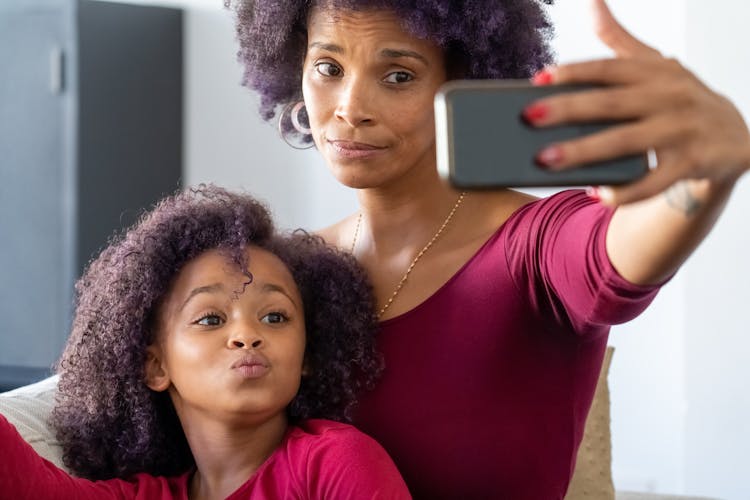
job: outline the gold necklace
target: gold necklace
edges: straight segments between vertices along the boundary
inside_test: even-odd
[[[440,227],[431,239],[416,256],[411,263],[390,297],[378,313],[376,317],[380,318],[389,307],[397,296],[407,280],[409,275],[419,260],[435,242],[449,223],[462,202],[467,193],[465,191],[460,193],[460,195],[458,199],[448,215]],[[351,246],[350,252],[353,256],[363,216],[360,211],[357,221]]]

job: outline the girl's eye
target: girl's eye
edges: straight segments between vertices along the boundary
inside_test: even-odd
[[[397,71],[387,75],[385,79],[386,83],[405,83],[410,81],[414,78],[410,73],[403,71]]]
[[[334,64],[329,62],[322,62],[315,64],[316,71],[324,76],[333,77],[339,76],[342,73],[341,68]]]
[[[223,320],[219,315],[211,313],[212,314],[207,314],[198,319],[195,323],[202,326],[218,326],[222,324]]]
[[[261,317],[261,322],[265,323],[274,324],[282,323],[288,321],[288,318],[283,313],[278,312],[274,312],[267,314],[262,318]]]

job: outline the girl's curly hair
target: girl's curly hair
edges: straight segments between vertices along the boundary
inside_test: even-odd
[[[552,0],[225,0],[225,6],[235,9],[237,35],[240,47],[238,58],[244,66],[243,85],[258,92],[261,98],[260,113],[265,120],[272,120],[280,107],[302,99],[302,67],[307,45],[306,19],[311,8],[321,6],[347,10],[384,9],[395,12],[402,21],[404,28],[417,37],[434,41],[444,50],[449,78],[527,78],[554,59],[548,43],[554,32],[541,3],[552,4]]]
[[[247,194],[231,193],[215,186],[203,186],[166,198],[129,230],[112,241],[90,265],[76,284],[76,310],[71,334],[57,369],[60,375],[57,399],[51,419],[63,448],[64,463],[77,475],[92,479],[127,477],[140,472],[165,476],[181,474],[194,465],[193,457],[167,392],[151,391],[145,384],[146,347],[155,341],[155,312],[177,274],[187,262],[209,249],[220,249],[249,276],[245,250],[250,243],[274,253],[289,267],[303,298],[306,326],[306,360],[310,375],[304,376],[298,393],[287,409],[291,421],[308,418],[348,419],[358,391],[373,385],[383,366],[373,342],[376,327],[371,286],[355,259],[326,245],[320,238],[299,231],[288,235],[276,235],[267,209]]]

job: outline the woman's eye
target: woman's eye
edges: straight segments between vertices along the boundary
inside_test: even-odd
[[[409,73],[404,71],[397,71],[387,75],[385,79],[386,83],[405,83],[412,80],[413,76]]]
[[[286,322],[288,319],[283,313],[277,312],[273,312],[265,315],[261,320],[263,323],[267,323],[274,324]]]
[[[334,77],[339,76],[342,72],[340,67],[332,63],[326,62],[322,62],[315,65],[317,72],[325,76]]]
[[[196,321],[195,323],[202,326],[218,326],[222,324],[223,320],[219,315],[213,314],[206,314]]]

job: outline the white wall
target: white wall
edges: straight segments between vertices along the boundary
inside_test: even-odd
[[[729,207],[711,236],[691,261],[685,277],[688,289],[686,304],[686,355],[688,399],[685,477],[687,489],[700,493],[715,491],[727,498],[750,499],[750,486],[747,479],[750,468],[750,425],[750,400],[747,385],[750,380],[750,347],[748,319],[750,268],[749,254],[750,242],[750,176],[746,176],[735,191]],[[720,89],[737,103],[747,120],[750,116],[750,45],[746,43],[747,23],[750,19],[750,4],[736,0],[710,1],[687,0],[687,49],[690,65],[706,76],[708,84]]]
[[[750,279],[750,265],[747,258],[750,236],[745,214],[750,213],[750,179],[743,179],[716,230],[640,318],[612,330],[611,343],[617,347],[611,372],[614,474],[618,489],[711,495],[729,500],[750,499],[750,486],[744,477],[750,469],[746,452],[750,447],[750,404],[743,382],[750,380],[750,363],[744,362],[750,351],[744,312],[749,297],[745,285]],[[233,57],[236,51],[231,14],[221,8],[221,0],[162,0],[160,4],[186,6],[186,181],[191,184],[208,180],[230,187],[244,187],[270,202],[281,226],[316,228],[329,224],[356,208],[353,194],[335,183],[314,151],[292,151],[279,140],[274,129],[257,118],[255,99],[238,85],[241,72]],[[634,33],[669,55],[676,56],[736,102],[750,117],[750,50],[743,37],[750,14],[750,4],[736,0],[660,0],[610,0],[614,12]],[[586,0],[560,0],[550,11],[558,29],[555,45],[561,62],[602,56],[608,53],[591,32]],[[131,0],[140,3],[158,3],[148,0]]]
[[[270,202],[277,221],[283,227],[319,227],[323,219],[332,221],[343,211],[352,210],[355,205],[354,194],[337,185],[332,189],[326,182],[335,183],[314,150],[294,150],[281,141],[274,126],[261,120],[257,112],[257,99],[250,91],[240,86],[241,70],[236,61],[237,48],[234,41],[232,17],[228,11],[216,8],[211,10],[194,9],[187,11],[186,24],[186,183],[212,182],[229,187],[241,187]]]
[[[274,125],[262,121],[258,116],[256,96],[240,85],[241,69],[236,60],[237,45],[235,41],[232,12],[223,8],[223,0],[121,0],[132,3],[184,8],[185,64],[185,123],[184,138],[185,184],[192,185],[204,182],[211,182],[230,188],[244,189],[269,202],[278,225],[285,228],[302,227],[310,229],[319,228],[338,220],[342,214],[356,210],[356,199],[354,193],[335,182],[314,150],[294,150],[281,141]]]

